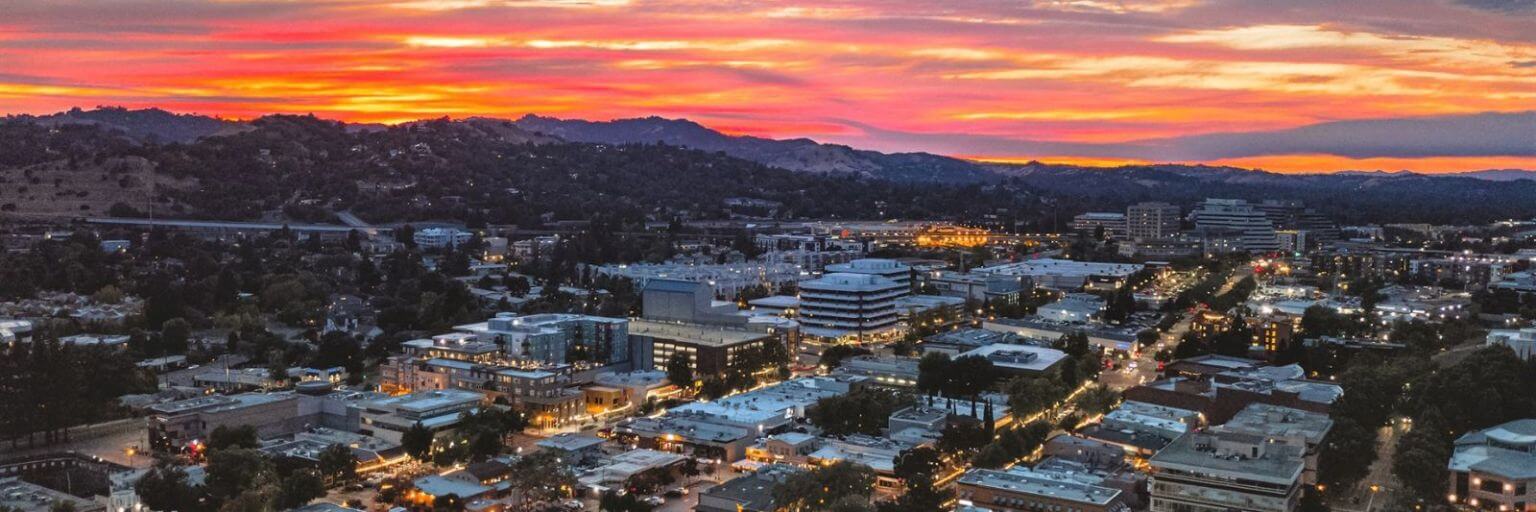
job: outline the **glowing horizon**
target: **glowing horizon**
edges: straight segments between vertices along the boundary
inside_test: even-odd
[[[688,119],[728,134],[815,140],[883,151],[924,151],[987,161],[1090,163],[1205,163],[1292,172],[1371,170],[1445,172],[1536,166],[1536,116],[1536,11],[1526,2],[1483,0],[1292,2],[1285,6],[1242,0],[1047,0],[1011,3],[844,0],[817,3],[671,0],[171,0],[15,0],[0,21],[0,114],[43,114],[100,104],[247,119],[275,113],[310,114],[343,121],[392,123],[442,117],[541,115],[596,120],[657,116]]]

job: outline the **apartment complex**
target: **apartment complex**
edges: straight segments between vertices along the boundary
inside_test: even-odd
[[[493,343],[499,346],[508,358],[520,361],[550,364],[560,364],[582,362],[598,366],[628,363],[632,356],[628,332],[628,323],[626,319],[573,314],[542,314],[519,316],[508,313],[501,313],[485,322],[456,326],[456,330],[474,334],[477,341]]]

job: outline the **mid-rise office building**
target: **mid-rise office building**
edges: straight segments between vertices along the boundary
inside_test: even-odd
[[[1026,277],[1040,287],[1062,290],[1090,289],[1095,290],[1116,290],[1131,275],[1146,267],[1140,264],[1092,262],[1045,258],[1006,263],[976,269],[972,273],[981,275]]]
[[[1215,232],[1235,232],[1239,234],[1241,242],[1240,249],[1251,252],[1268,252],[1277,251],[1279,247],[1274,225],[1266,215],[1245,201],[1232,199],[1208,199],[1192,212],[1197,230]]]
[[[1149,461],[1153,473],[1150,479],[1151,512],[1219,512],[1240,511],[1263,512],[1290,512],[1296,510],[1302,493],[1302,477],[1305,465],[1303,458],[1304,449],[1293,445],[1269,442],[1264,436],[1238,432],[1194,431],[1183,435],[1153,456]]]
[[[1317,211],[1308,208],[1300,201],[1267,199],[1253,207],[1265,215],[1276,229],[1294,231],[1307,233],[1306,242],[1296,250],[1303,251],[1314,248],[1327,246],[1340,239],[1340,231],[1335,223]]]
[[[1303,448],[1305,467],[1302,484],[1317,484],[1318,455],[1320,447],[1333,425],[1331,418],[1326,414],[1261,403],[1254,403],[1249,405],[1225,424],[1212,428],[1219,431],[1245,433],[1262,436],[1270,443],[1286,444]]]
[[[1115,212],[1088,212],[1076,216],[1071,223],[1071,228],[1075,232],[1090,236],[1095,236],[1101,232],[1106,239],[1124,239],[1127,225],[1127,214]]]
[[[885,259],[871,259],[867,258],[850,261],[844,264],[826,265],[826,273],[846,273],[878,276],[905,285],[910,285],[912,278],[912,267],[895,260]]]
[[[1156,240],[1174,238],[1180,233],[1180,210],[1178,206],[1162,202],[1143,202],[1128,207],[1125,216],[1127,238],[1133,240]]]
[[[844,273],[833,273],[816,280],[800,283],[800,320],[805,334],[832,341],[865,343],[893,338],[900,332],[895,300],[909,293],[909,286],[877,275]]]

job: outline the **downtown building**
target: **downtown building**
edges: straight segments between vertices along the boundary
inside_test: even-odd
[[[1194,431],[1183,435],[1149,459],[1152,472],[1149,486],[1152,512],[1292,512],[1296,509],[1303,491],[1304,448],[1288,444],[1270,442],[1265,436],[1242,432]]]
[[[739,364],[756,365],[762,362],[749,359],[761,355],[765,346],[777,344],[783,347],[784,353],[792,354],[800,340],[799,322],[778,316],[738,310],[735,303],[714,301],[714,291],[707,283],[658,279],[648,282],[642,292],[642,316],[629,322],[630,334],[635,350],[634,369],[639,370],[663,370],[674,357],[682,357],[698,379],[722,375],[730,368]]]
[[[799,318],[805,335],[836,343],[866,343],[893,339],[901,334],[896,300],[908,295],[910,286],[875,274],[833,273],[816,280],[801,283]]]
[[[1131,240],[1162,240],[1177,237],[1180,231],[1180,210],[1178,206],[1162,202],[1142,202],[1128,207],[1124,216],[1127,238]]]
[[[1245,201],[1232,199],[1208,199],[1190,214],[1194,219],[1197,230],[1207,237],[1222,241],[1221,246],[1235,245],[1234,249],[1255,253],[1279,251],[1280,246],[1273,223],[1266,214]],[[1207,252],[1213,252],[1208,248]]]
[[[1126,234],[1127,220],[1126,214],[1115,212],[1089,212],[1075,216],[1070,225],[1072,231],[1088,236],[1096,236],[1101,229],[1105,238],[1117,240],[1124,239]]]
[[[1465,434],[1455,441],[1453,454],[1447,466],[1449,477],[1447,498],[1450,502],[1477,510],[1495,510],[1521,512],[1536,510],[1536,419],[1522,419]]]

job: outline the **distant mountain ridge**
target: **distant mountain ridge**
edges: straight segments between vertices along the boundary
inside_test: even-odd
[[[993,164],[922,152],[886,153],[818,142],[807,138],[783,139],[728,135],[686,119],[669,119],[655,116],[607,121],[565,119],[529,114],[515,120],[480,116],[472,116],[454,121],[510,142],[546,143],[558,141],[611,144],[662,143],[706,151],[715,151],[785,170],[831,174],[848,174],[907,182],[982,182],[1013,175],[1033,166],[1106,170],[1114,168],[1071,166],[1033,162],[1026,164]],[[41,116],[11,116],[45,125],[86,124],[115,129],[140,142],[191,142],[204,137],[230,134],[252,129],[252,123],[194,114],[178,114],[155,108],[134,110],[121,107],[100,107],[90,110],[77,109]],[[1536,180],[1536,170],[1510,169],[1493,169],[1453,173],[1429,174],[1406,171],[1348,171],[1299,175],[1398,177],[1415,176],[1462,177],[1493,181]],[[1169,164],[1149,167],[1167,170],[1187,168],[1195,172],[1223,171],[1264,172],[1243,168],[1211,166],[1182,166]],[[348,130],[384,130],[387,125],[365,123],[347,123]],[[426,119],[408,124],[418,124],[442,119]]]
[[[47,126],[75,124],[94,125],[117,130],[135,140],[142,142],[191,142],[206,136],[231,134],[251,129],[251,124],[195,114],[177,114],[156,108],[135,110],[118,107],[99,107],[91,110],[76,108],[63,112],[41,116],[16,116]]]
[[[1005,205],[1027,212],[1069,215],[1084,211],[1113,211],[1138,201],[1166,201],[1189,207],[1206,198],[1297,199],[1348,222],[1464,222],[1536,216],[1536,172],[1493,170],[1447,176],[1401,172],[1351,172],[1324,174],[1285,174],[1231,167],[1199,165],[1146,165],[1105,168],[1032,162],[1020,165],[982,163],[923,153],[886,154],[800,139],[780,140],[726,135],[690,121],[652,118],[596,122],[528,116],[515,120],[479,117],[430,119],[392,126],[337,122],[309,116],[271,115],[244,122],[162,111],[112,108],[0,119],[0,172],[46,172],[55,179],[75,180],[73,204],[35,190],[0,192],[17,209],[70,206],[88,212],[118,200],[142,202],[136,176],[119,176],[118,187],[96,187],[101,175],[77,170],[165,174],[198,191],[175,198],[190,211],[215,212],[219,218],[250,218],[285,207],[298,184],[326,192],[309,199],[375,211],[376,218],[404,218],[468,199],[491,211],[506,207],[504,193],[530,198],[545,185],[566,219],[582,215],[568,204],[598,193],[599,206],[622,202],[634,210],[661,203],[678,210],[721,211],[708,197],[749,197],[782,204],[795,215],[934,217]],[[354,201],[374,193],[409,194],[406,206]],[[525,221],[530,211],[503,214],[503,218]]]
[[[1193,165],[1153,165],[1104,168],[1032,163],[1019,165],[993,164],[988,169],[1016,179],[1043,196],[1069,200],[1085,209],[1115,210],[1140,201],[1163,201],[1188,206],[1213,197],[1260,201],[1268,199],[1299,200],[1343,220],[1374,220],[1387,216],[1378,214],[1398,210],[1403,218],[1412,217],[1422,221],[1451,223],[1470,218],[1486,218],[1494,208],[1505,214],[1520,217],[1536,216],[1536,179],[1513,178],[1497,182],[1481,173],[1451,174],[1422,174],[1407,172],[1351,172],[1324,174],[1286,174],[1232,167]],[[1536,173],[1513,171],[1517,177]]]
[[[617,144],[658,142],[707,151],[719,151],[729,155],[788,170],[833,174],[848,174],[910,182],[979,182],[996,178],[980,164],[955,158],[925,153],[883,153],[834,144],[825,144],[804,138],[779,140],[749,136],[730,136],[688,120],[653,117],[600,121],[570,120],[529,114],[515,121],[516,125],[526,130],[554,136],[573,142]]]

